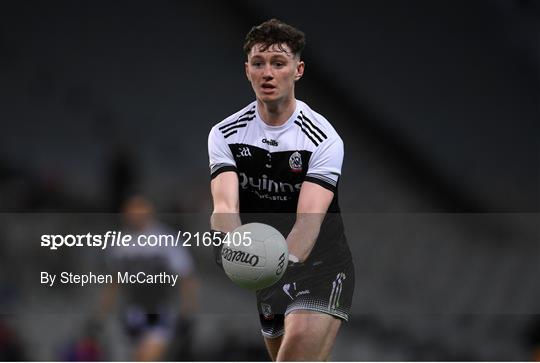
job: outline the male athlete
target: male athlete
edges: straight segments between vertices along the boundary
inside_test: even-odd
[[[179,342],[190,341],[189,321],[197,306],[197,283],[193,258],[187,249],[180,246],[135,246],[112,248],[108,263],[111,272],[156,274],[164,272],[179,275],[177,287],[158,284],[137,284],[129,285],[109,284],[103,291],[100,314],[103,319],[112,309],[114,305],[118,305],[124,327],[130,339],[131,360],[140,361],[155,361],[164,360],[171,349],[182,348],[185,355],[189,348]],[[127,199],[123,206],[123,214],[126,232],[136,240],[140,235],[151,236],[176,234],[156,219],[153,202],[140,195],[136,195]],[[176,307],[178,291],[180,294],[180,305]]]
[[[290,256],[289,266],[283,278],[273,286],[257,291],[257,301],[264,339],[271,358],[279,361],[328,359],[342,320],[347,321],[354,288],[354,267],[344,234],[337,198],[337,189],[343,158],[343,142],[327,120],[304,103],[295,99],[295,82],[302,77],[305,65],[299,57],[305,44],[304,33],[276,19],[272,19],[252,28],[246,37],[244,48],[247,58],[245,72],[255,93],[256,100],[212,128],[208,141],[211,173],[211,189],[214,207],[211,223],[213,231],[230,232],[243,223],[256,221],[272,225],[286,235]]]

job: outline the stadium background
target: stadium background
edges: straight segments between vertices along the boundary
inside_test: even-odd
[[[251,1],[203,2],[3,2],[0,6],[0,125],[0,208],[2,215],[0,301],[3,311],[0,358],[21,356],[32,360],[58,359],[57,350],[65,338],[84,325],[84,310],[73,314],[38,314],[12,279],[35,262],[28,256],[25,264],[9,263],[23,230],[6,221],[28,213],[116,213],[123,197],[135,188],[154,200],[160,214],[210,213],[206,139],[211,126],[254,99],[243,72],[242,40],[251,26],[274,16],[303,30],[307,34],[306,75],[297,86],[297,96],[330,119],[346,144],[340,201],[358,272],[352,321],[343,327],[333,352],[335,360],[531,360],[539,342],[537,316],[540,307],[539,268],[540,144],[540,9],[538,1],[333,1]],[[196,314],[192,359],[220,360],[265,359],[253,305],[242,319],[224,314]],[[201,277],[200,301],[233,304],[245,294],[224,282],[203,250],[194,254]],[[108,359],[125,360],[113,317],[107,331]],[[60,311],[67,300],[59,299],[55,305]]]

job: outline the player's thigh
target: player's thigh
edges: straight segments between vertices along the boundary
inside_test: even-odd
[[[281,344],[282,340],[282,336],[281,336],[273,338],[265,337],[264,338],[265,344],[270,356],[273,361],[276,361]]]
[[[285,318],[285,332],[278,356],[278,361],[287,360],[305,360],[320,361],[328,359],[333,345],[341,324],[341,320],[331,315],[314,311],[302,310],[297,310],[288,314]]]

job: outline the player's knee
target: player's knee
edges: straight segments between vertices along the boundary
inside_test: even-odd
[[[308,324],[302,320],[300,319],[296,319],[293,324],[288,324],[286,330],[285,335],[285,339],[294,342],[298,342],[304,339],[305,339],[308,326]]]
[[[319,350],[310,343],[313,343],[309,341],[305,334],[294,332],[294,334],[289,335],[286,341],[284,341],[279,350],[277,358],[277,361],[318,361],[323,360],[320,355]]]
[[[280,352],[281,358],[284,360],[289,360],[286,358],[299,358],[306,350],[310,351],[313,349],[307,349],[311,344],[311,340],[308,333],[308,324],[301,319],[299,319],[292,324],[288,324],[285,331],[284,340],[281,347]]]

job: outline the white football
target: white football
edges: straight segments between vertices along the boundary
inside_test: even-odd
[[[258,223],[249,223],[236,228],[229,236],[229,243],[224,242],[222,250],[222,263],[224,270],[229,278],[234,282],[240,286],[252,290],[257,290],[265,288],[274,284],[283,276],[287,267],[288,259],[288,249],[286,241],[282,234],[276,229],[269,225]]]

